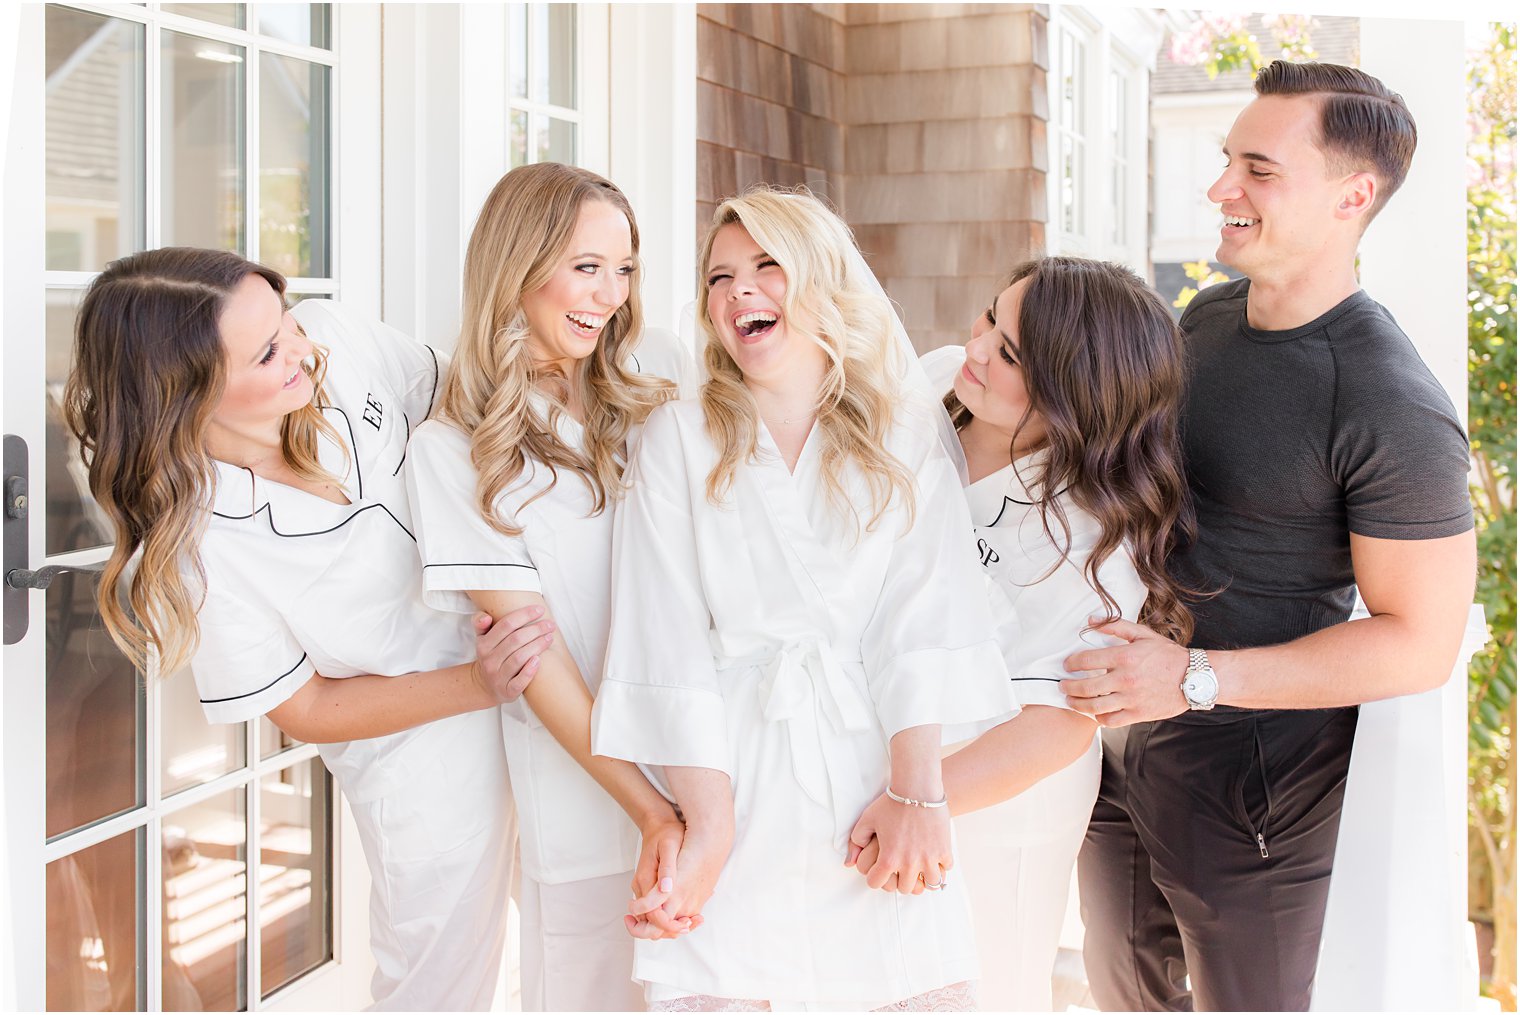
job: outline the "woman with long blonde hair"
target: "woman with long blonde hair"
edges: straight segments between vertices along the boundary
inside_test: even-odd
[[[978,968],[963,885],[949,873],[954,861],[939,760],[941,740],[958,741],[1016,712],[966,534],[971,524],[956,472],[936,433],[932,400],[913,391],[894,315],[839,218],[809,194],[761,190],[720,204],[702,249],[699,311],[710,378],[699,400],[666,404],[649,415],[631,470],[633,484],[616,520],[612,633],[594,720],[596,752],[639,762],[667,785],[688,824],[664,917],[704,916],[703,929],[671,941],[639,940],[634,970],[653,1006],[662,1010],[882,1006],[969,1008]],[[882,858],[866,884],[843,866],[851,831],[880,836]],[[862,811],[880,797],[893,807],[870,829],[855,828]]]
[[[91,285],[81,308],[64,410],[88,460],[90,490],[115,527],[116,541],[98,593],[107,630],[133,660],[168,674],[190,664],[208,721],[225,724],[266,717],[292,738],[314,743],[346,796],[371,868],[370,931],[377,966],[371,987],[377,1009],[484,1009],[491,1003],[506,930],[501,900],[511,883],[513,825],[496,704],[515,697],[532,672],[515,677],[528,654],[514,654],[542,634],[525,613],[477,638],[482,617],[441,615],[425,606],[402,478],[409,423],[429,413],[438,381],[439,354],[387,327],[327,301],[309,300],[287,310],[281,275],[228,252],[167,247],[114,261]]]
[[[673,397],[692,371],[690,358],[673,335],[643,327],[639,293],[638,229],[629,201],[611,182],[578,167],[544,162],[515,169],[503,176],[483,205],[466,253],[463,328],[433,417],[412,438],[409,484],[429,601],[443,610],[483,610],[499,618],[524,607],[548,607],[560,634],[531,663],[535,675],[521,702],[503,710],[505,746],[521,826],[522,1002],[525,1010],[627,1010],[642,1007],[642,997],[632,982],[633,941],[625,929],[630,880],[648,905],[664,901],[655,877],[662,850],[668,867],[683,836],[675,811],[633,764],[590,754],[591,701],[600,682],[607,638],[614,510],[622,495],[628,441],[653,407]],[[692,926],[655,912],[656,926],[670,935]]]

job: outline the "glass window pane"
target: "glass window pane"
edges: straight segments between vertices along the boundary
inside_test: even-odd
[[[1060,200],[1062,211],[1062,229],[1069,233],[1076,232],[1078,228],[1077,190],[1080,173],[1078,150],[1075,141],[1069,136],[1063,136],[1061,140],[1061,159]]]
[[[96,575],[71,571],[57,577],[45,592],[46,639],[46,834],[50,838],[143,804],[145,796],[145,696],[143,679],[108,637],[95,605]]]
[[[159,683],[162,734],[161,755],[163,759],[162,791],[165,796],[186,788],[202,784],[244,766],[246,751],[246,724],[211,724],[206,721],[192,672],[187,667]]]
[[[577,58],[575,5],[566,3],[535,4],[533,51],[531,63],[534,82],[533,101],[571,108],[576,107],[576,64]]]
[[[259,876],[260,900],[258,923],[260,936],[262,991],[267,996],[332,957],[331,893],[332,885],[330,780],[320,758],[314,758],[260,780]]]
[[[237,1011],[246,1007],[247,886],[246,881],[247,836],[245,790],[240,787],[165,816],[162,825],[162,909],[163,913],[162,1006],[164,1011]]]
[[[321,3],[262,3],[257,6],[258,33],[295,44],[331,49],[331,4]]]
[[[243,28],[245,24],[245,14],[247,5],[243,3],[166,3],[161,6],[164,11],[232,28]]]
[[[83,289],[49,289],[45,296],[45,371],[46,393],[45,446],[47,460],[46,487],[46,528],[45,553],[53,554],[79,549],[109,545],[114,539],[112,527],[88,491],[87,474],[77,443],[69,434],[61,416],[64,385],[71,365],[74,325]]]
[[[576,160],[576,124],[557,118],[535,115],[536,152],[534,162],[552,161],[573,164]]]
[[[145,961],[145,937],[143,933],[144,830],[139,827],[46,865],[46,933],[47,939],[46,1006],[49,1011],[132,1011],[145,1009],[146,984],[139,972]]]
[[[45,87],[46,269],[69,271],[95,271],[114,258],[141,248],[145,244],[144,97],[145,81],[144,26],[50,5],[45,12],[46,83]]]
[[[330,275],[329,154],[329,67],[301,60],[267,53],[262,55],[260,95],[260,261],[289,276],[320,277]]]
[[[164,245],[188,245],[245,252],[244,144],[245,88],[244,49],[169,31],[162,34],[162,233]]]
[[[528,140],[527,136],[528,120],[526,112],[519,110],[513,110],[510,117],[509,142],[510,149],[509,154],[510,167],[515,167],[528,163]]]
[[[302,745],[302,742],[291,737],[277,727],[265,717],[261,716],[258,721],[259,737],[259,754],[261,759],[267,759],[294,747]]]
[[[528,4],[515,3],[508,6],[508,69],[512,97],[527,98],[528,38]]]
[[[1115,162],[1111,168],[1111,177],[1112,241],[1119,244],[1125,243],[1127,238],[1124,181],[1126,167],[1123,163]]]
[[[1126,156],[1128,121],[1127,81],[1121,74],[1111,73],[1112,133],[1116,156],[1122,157]]]

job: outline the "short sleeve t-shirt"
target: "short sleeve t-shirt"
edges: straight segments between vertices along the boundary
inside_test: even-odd
[[[1189,483],[1198,513],[1198,539],[1172,556],[1172,570],[1185,584],[1214,594],[1192,604],[1197,621],[1194,645],[1212,650],[1284,643],[1348,619],[1355,599],[1349,534],[1384,539],[1434,539],[1466,532],[1473,524],[1468,488],[1469,444],[1452,403],[1388,311],[1360,290],[1311,323],[1285,331],[1260,331],[1246,320],[1248,278],[1213,287],[1196,297],[1182,317],[1189,371],[1182,424]]]

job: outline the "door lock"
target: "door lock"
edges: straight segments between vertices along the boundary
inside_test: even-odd
[[[25,476],[14,475],[5,477],[5,518],[17,520],[26,519],[28,507],[27,480]]]
[[[17,435],[5,434],[3,440],[3,558],[3,571],[8,578],[13,571],[26,571],[29,562],[28,525],[29,498],[28,491],[28,450],[25,441]],[[26,585],[15,586],[6,581],[3,591],[4,644],[9,645],[20,641],[27,633],[30,604]]]

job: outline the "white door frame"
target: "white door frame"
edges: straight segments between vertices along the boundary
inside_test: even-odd
[[[35,495],[28,535],[29,566],[101,558],[99,550],[45,557],[45,386],[44,239],[46,228],[44,162],[44,5],[27,3],[5,17],[17,29],[5,112],[3,190],[0,196],[0,263],[5,267],[0,293],[0,342],[4,342],[3,433],[21,436],[28,448],[29,488]],[[41,595],[32,592],[30,629],[21,641],[4,649],[4,680],[0,682],[0,756],[3,760],[1,851],[6,880],[0,886],[1,912],[0,1007],[39,1011],[46,1003],[45,765],[44,630]],[[339,296],[374,313],[380,308],[379,151],[380,10],[376,5],[332,5],[334,65],[332,81],[334,112],[332,201],[335,284]],[[258,997],[258,934],[249,934],[248,947],[253,974],[248,1000],[250,1010],[355,1010],[367,1004],[373,962],[368,945],[368,870],[347,808],[333,787],[333,959],[267,999]],[[157,932],[159,850],[151,842],[147,854],[146,1002],[150,1010],[160,1006],[161,935]],[[150,781],[156,775],[155,698],[150,690],[147,763]],[[82,3],[100,13],[120,15],[120,11]],[[11,40],[0,38],[0,52],[12,53]],[[157,829],[156,817],[146,824],[151,838]]]

